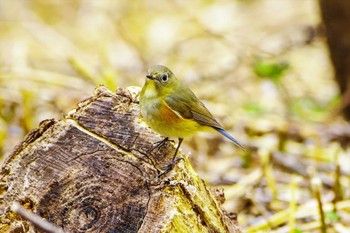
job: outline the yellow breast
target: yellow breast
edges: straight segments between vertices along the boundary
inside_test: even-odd
[[[202,126],[195,121],[191,119],[185,119],[181,117],[178,113],[174,111],[163,101],[159,102],[160,101],[151,100],[147,101],[141,101],[141,113],[145,121],[153,130],[166,137],[174,137],[181,138],[190,137],[197,133],[198,131],[202,131],[209,127]]]

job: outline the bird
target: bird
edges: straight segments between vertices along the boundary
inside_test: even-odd
[[[235,138],[225,131],[221,124],[217,121],[205,106],[185,84],[175,77],[174,73],[168,68],[162,65],[154,65],[149,68],[146,76],[146,80],[140,94],[140,112],[143,119],[150,128],[161,135],[165,137],[162,141],[158,142],[157,148],[162,145],[171,138],[178,138],[178,144],[172,159],[173,163],[184,138],[193,137],[197,132],[215,130],[230,140],[236,145],[245,151],[245,149]]]

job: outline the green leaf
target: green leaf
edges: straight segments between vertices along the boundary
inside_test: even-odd
[[[286,62],[271,62],[263,60],[258,60],[254,65],[254,71],[256,75],[262,78],[265,78],[270,79],[273,81],[279,81],[280,78],[284,75],[285,71],[289,68],[289,64]]]
[[[326,212],[325,215],[326,219],[332,222],[338,222],[340,220],[340,216],[335,212],[333,211],[329,211],[331,212]]]
[[[305,119],[316,121],[320,121],[326,117],[328,113],[327,109],[327,105],[323,104],[320,103],[310,97],[300,97],[302,98],[295,99],[292,101],[291,108],[294,114]]]
[[[243,106],[243,107],[245,111],[252,114],[252,115],[259,116],[263,115],[265,112],[264,108],[263,107],[260,103],[256,102],[249,102],[247,103]]]

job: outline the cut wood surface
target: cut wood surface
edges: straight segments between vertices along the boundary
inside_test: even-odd
[[[114,94],[102,86],[97,88],[94,96],[83,101],[62,120],[44,120],[37,129],[32,131],[5,161],[0,174],[0,222],[1,232],[42,232],[36,226],[10,210],[12,203],[18,202],[27,209],[68,232],[216,232],[241,232],[235,219],[229,218],[221,208],[221,191],[211,191],[193,170],[186,156],[168,173],[159,177],[159,173],[170,161],[175,149],[173,143],[169,142],[159,149],[153,150],[154,143],[163,139],[146,126],[139,115],[139,108],[137,98],[139,88],[118,89]]]

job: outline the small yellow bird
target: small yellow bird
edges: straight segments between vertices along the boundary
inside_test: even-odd
[[[227,132],[223,128],[214,118],[205,106],[195,95],[189,88],[179,81],[171,71],[167,67],[160,65],[156,65],[149,68],[145,83],[140,94],[140,108],[141,114],[144,120],[153,130],[166,137],[158,146],[161,145],[167,141],[169,137],[177,137],[179,142],[172,160],[173,162],[184,138],[190,137],[200,131],[207,131],[211,129],[214,129],[229,139],[245,151],[245,148]]]

